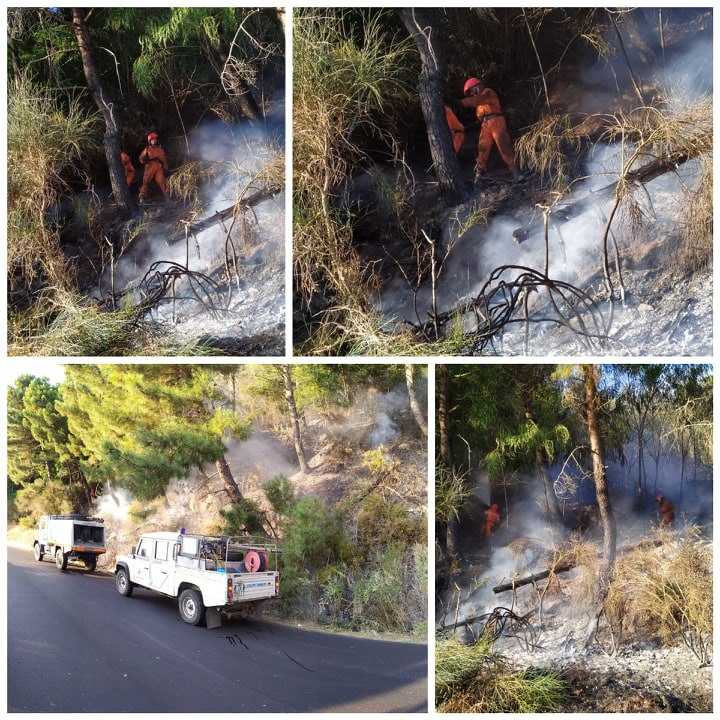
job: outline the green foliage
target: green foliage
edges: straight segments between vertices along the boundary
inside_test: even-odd
[[[332,405],[347,406],[351,405],[358,391],[365,392],[369,384],[383,391],[389,390],[404,379],[404,371],[402,365],[353,365],[303,364],[292,366],[292,375],[295,386],[295,400],[299,412],[309,407],[326,408]],[[247,390],[252,395],[266,398],[279,407],[284,407],[285,399],[284,390],[279,367],[270,365],[247,365],[242,371]]]
[[[59,479],[40,479],[19,489],[15,497],[16,509],[21,518],[21,524],[27,527],[36,527],[40,516],[47,514],[63,514],[77,511],[82,505],[82,497],[77,488],[70,488]]]
[[[515,671],[508,669],[500,656],[493,654],[491,642],[482,639],[474,646],[464,646],[453,640],[436,642],[436,695],[439,712],[508,713],[527,713],[559,711],[567,689],[566,683],[554,672],[542,670],[531,670]]]
[[[241,33],[235,38],[237,27],[243,22],[249,35],[260,38],[264,44],[275,43],[275,51],[279,52],[281,48],[281,37],[278,24],[270,21],[269,16],[247,8],[229,8],[176,7],[157,10],[142,23],[138,40],[141,51],[134,62],[132,70],[135,87],[144,95],[152,96],[163,82],[172,84],[171,76],[177,80],[203,73],[202,66],[222,65],[230,48],[230,44],[235,36],[234,57],[246,61],[258,61],[257,48],[247,36]]]
[[[292,510],[296,502],[295,492],[291,482],[285,475],[276,475],[263,485],[263,490],[269,503],[275,513],[281,516],[287,516]]]
[[[384,445],[381,445],[376,448],[368,450],[363,453],[363,466],[374,476],[378,477],[393,476],[400,470],[400,462],[388,452]]]
[[[473,453],[479,452],[484,466],[492,478],[498,478],[510,472],[535,466],[539,460],[545,463],[552,463],[559,452],[569,445],[573,429],[565,422],[558,422],[564,414],[562,388],[553,375],[553,366],[538,366],[493,365],[489,366],[450,366],[450,392],[453,404],[462,408],[464,412],[451,414],[451,436],[454,441],[454,453],[456,465],[462,465],[467,448],[460,438],[465,438],[470,444]]]
[[[225,452],[224,439],[227,435],[243,438],[249,433],[249,424],[222,406],[212,406],[220,397],[211,369],[196,365],[173,366],[169,365],[132,366],[116,365],[86,366],[68,366],[59,406],[68,419],[68,429],[77,442],[75,450],[87,475],[100,482],[108,478],[127,488],[139,499],[150,499],[164,492],[171,478],[184,476],[190,468],[219,459]]]
[[[365,573],[356,579],[353,588],[353,617],[359,624],[377,630],[390,630],[404,632],[412,632],[414,617],[413,601],[422,600],[417,595],[413,596],[408,592],[406,546],[400,543],[393,543],[377,554],[372,567]]]
[[[426,543],[426,536],[427,530],[424,516],[413,515],[398,501],[392,499],[387,500],[378,493],[372,493],[362,502],[357,515],[357,543],[359,552],[365,556],[375,549],[400,543],[404,546],[408,546],[418,543]]]
[[[288,518],[283,537],[283,567],[291,566],[312,570],[333,563],[347,555],[349,551],[348,540],[342,524],[342,518],[334,511],[330,509],[319,499],[307,497],[300,500],[295,504]]]
[[[222,533],[235,536],[267,534],[265,514],[256,502],[248,498],[244,498],[239,502],[232,504],[229,508],[221,509],[220,512],[224,522]]]
[[[8,481],[18,490],[15,499],[15,510],[20,514],[29,516],[32,523],[44,512],[60,512],[59,508],[66,508],[65,511],[85,509],[86,503],[84,479],[74,456],[65,418],[57,409],[58,387],[41,378],[24,375],[19,378],[8,391]]]

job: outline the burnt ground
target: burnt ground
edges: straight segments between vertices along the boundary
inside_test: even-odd
[[[98,229],[84,223],[80,216],[73,217],[65,232],[64,253],[76,265],[80,291],[109,311],[112,307],[114,290],[116,308],[128,302],[138,305],[159,286],[161,273],[178,264],[204,276],[190,283],[186,276],[179,277],[171,290],[145,314],[145,319],[174,346],[199,346],[203,352],[240,356],[284,355],[284,292],[283,197],[281,193],[246,212],[245,221],[228,219],[187,238],[184,228],[232,204],[232,200],[214,197],[204,211],[173,200],[156,200],[135,210],[130,218],[119,216],[110,205],[105,206],[97,220],[106,244],[97,239]],[[112,255],[108,241],[113,241]]]
[[[530,630],[504,630],[492,647],[513,668],[519,670],[543,669],[558,672],[566,680],[568,690],[562,712],[712,712],[712,666],[701,666],[699,660],[682,644],[668,645],[653,637],[636,636],[625,641],[612,653],[611,639],[603,621],[598,638],[588,646],[587,641],[595,627],[595,608],[589,601],[582,573],[576,569],[557,575],[557,580],[544,595],[541,611],[536,601],[546,584],[542,581],[520,588],[515,592],[493,593],[492,586],[508,581],[514,575],[522,577],[547,568],[552,547],[565,534],[560,528],[554,541],[537,528],[526,530],[530,537],[518,537],[517,531],[500,526],[490,542],[480,540],[484,504],[472,494],[461,514],[459,546],[462,557],[460,565],[450,574],[438,577],[436,614],[438,630],[445,626],[440,636],[453,636],[462,644],[472,644],[483,629],[484,620],[452,629],[456,623],[488,613],[495,608],[508,608],[529,620]],[[619,539],[619,548],[634,546],[640,538],[647,538],[647,530],[626,523]],[[596,528],[587,538],[601,539]],[[548,537],[544,544],[538,537]]]
[[[591,226],[587,211],[582,220],[555,225],[551,231],[550,278],[567,281],[589,293],[596,302],[598,312],[609,325],[608,338],[591,342],[593,355],[703,355],[712,353],[712,269],[708,268],[692,271],[683,268],[680,258],[680,233],[677,218],[683,199],[675,187],[668,187],[669,178],[659,178],[649,185],[657,207],[644,207],[643,227],[634,236],[628,235],[620,221],[617,228],[625,298],[620,300],[620,286],[613,266],[612,278],[616,293],[612,306],[607,300],[600,246],[602,231],[593,212]],[[416,178],[414,204],[417,226],[436,240],[438,262],[447,255],[438,278],[438,309],[441,313],[478,293],[491,270],[503,264],[516,264],[542,270],[544,251],[542,232],[536,232],[519,244],[512,233],[532,218],[532,207],[545,197],[538,178],[530,175],[517,185],[509,182],[506,172],[497,169],[462,205],[444,210],[438,202],[436,184],[421,175]],[[383,214],[376,210],[365,214],[359,235],[367,239],[359,247],[365,261],[374,265],[382,283],[374,305],[385,316],[389,328],[404,329],[408,322],[417,326],[428,320],[431,309],[431,288],[428,273],[419,286],[415,305],[412,286],[416,284],[417,262],[415,250],[398,228],[383,222]],[[535,355],[549,356],[588,353],[588,343],[571,329],[553,322],[531,323],[527,336],[524,321],[507,325],[481,352],[469,342],[462,354]],[[544,293],[532,293],[528,304],[533,318],[557,316]],[[356,184],[354,200],[372,208],[372,177],[364,176]],[[477,207],[492,209],[485,221],[469,225],[458,239],[458,230],[470,213]],[[474,312],[463,317],[464,330],[471,333],[477,325]],[[503,278],[510,279],[515,275],[509,271]]]
[[[563,712],[712,712],[712,667],[699,667],[696,659],[684,648],[630,648],[622,649],[621,654],[611,657],[600,654],[569,662],[559,661],[548,666],[561,672],[569,686],[569,691]]]

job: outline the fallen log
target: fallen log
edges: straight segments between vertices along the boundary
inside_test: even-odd
[[[578,565],[575,561],[568,560],[552,568],[493,587],[493,593],[497,594],[519,588],[547,578],[551,575],[570,571]],[[623,555],[636,550],[648,547],[658,547],[664,543],[659,539],[652,539],[643,541],[634,546],[626,547],[617,551],[616,556]]]
[[[266,187],[242,199],[238,202],[222,210],[215,213],[211,216],[195,223],[187,224],[183,230],[177,233],[169,239],[169,244],[173,244],[186,237],[185,232],[189,235],[196,235],[221,222],[232,217],[236,213],[257,205],[279,193],[281,188],[275,187]]]
[[[589,206],[612,197],[621,181],[620,180],[597,190],[591,191],[584,197],[574,202],[558,206],[549,213],[549,222],[556,225],[565,223],[585,212]],[[626,174],[624,182],[631,185],[647,183],[668,172],[675,170],[690,159],[691,155],[686,152],[679,152],[653,161],[637,169]],[[519,244],[529,239],[532,234],[544,232],[545,226],[544,215],[540,214],[535,216],[526,224],[513,230],[513,239]]]

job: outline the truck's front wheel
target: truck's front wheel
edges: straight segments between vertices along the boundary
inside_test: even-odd
[[[186,623],[196,626],[201,623],[205,615],[205,609],[200,592],[194,589],[189,588],[182,591],[179,597],[179,611],[182,618]]]
[[[132,595],[133,589],[133,585],[130,580],[127,570],[124,568],[119,568],[116,573],[116,588],[121,595],[128,597]]]
[[[34,557],[36,561],[42,561],[44,556],[42,545],[40,543],[36,543],[34,546]]]
[[[66,555],[63,552],[61,548],[58,548],[56,552],[55,557],[56,565],[59,570],[64,571],[67,569],[68,560]]]

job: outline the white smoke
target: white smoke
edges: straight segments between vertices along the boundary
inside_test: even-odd
[[[228,261],[238,260],[237,276],[229,283],[221,280],[222,294],[211,298],[218,312],[215,316],[200,302],[186,278],[178,281],[175,288],[176,302],[165,301],[151,311],[151,317],[164,324],[182,341],[205,335],[248,337],[266,332],[277,333],[284,320],[284,192],[251,208],[247,214],[247,225],[234,224],[232,232],[235,253],[227,240],[232,219],[215,225],[186,240],[174,216],[164,218],[162,209],[150,208],[149,213],[154,230],[150,236],[141,227],[139,236],[114,263],[114,292],[130,289],[135,303],[143,299],[135,289],[154,262],[177,263],[218,280]],[[219,121],[205,122],[189,134],[190,159],[221,165],[220,177],[208,181],[200,188],[200,197],[204,210],[192,223],[197,223],[235,204],[240,191],[246,198],[261,186],[253,182],[256,175],[283,150],[284,103],[278,98],[272,113],[263,124],[240,123],[231,126]],[[111,291],[111,269],[107,267],[95,295],[101,298]]]
[[[473,207],[471,201],[444,220],[439,252],[452,247],[437,286],[438,312],[447,311],[464,299],[478,295],[493,269],[506,265],[519,265],[542,271],[545,265],[545,245],[542,229],[520,244],[513,240],[513,231],[525,225],[531,215],[542,222],[542,212],[528,201],[492,218],[487,226],[475,226],[458,239],[458,229]],[[603,235],[612,200],[588,203],[580,215],[565,222],[551,223],[549,235],[549,276],[583,288],[599,290],[602,283]],[[643,77],[656,87],[655,94],[672,107],[680,107],[712,92],[712,42],[704,36],[696,40],[691,39],[681,48],[669,48],[665,67],[642,67]],[[644,185],[647,193],[637,190],[635,199],[647,223],[652,223],[658,235],[677,235],[677,218],[688,192],[696,188],[701,176],[701,163],[694,159]],[[620,170],[632,151],[632,145],[600,144],[595,146],[579,175],[587,178],[556,206],[572,205],[590,193],[617,182]],[[432,288],[428,279],[414,298],[404,278],[396,275],[383,288],[376,306],[387,319],[398,324],[426,322],[432,310]],[[585,71],[585,98],[573,99],[574,105],[589,112],[608,112],[619,92],[603,60]],[[649,238],[635,237],[628,230],[629,219],[621,212],[612,225],[624,264]],[[700,335],[709,330],[692,326],[671,338],[661,337],[673,355],[684,351],[683,343],[690,343],[696,350]],[[655,312],[646,298],[634,298],[629,288],[629,308],[615,307],[615,327],[625,327],[637,314],[637,305],[641,304],[649,312]],[[549,301],[543,289],[530,295],[529,308],[536,311]],[[508,346],[512,347],[513,333],[518,336],[525,331],[518,326],[507,330]],[[536,338],[553,329],[548,326],[533,326]],[[535,349],[546,354],[551,351],[546,340]],[[467,318],[466,330],[474,329],[475,315]],[[660,333],[668,324],[658,316],[657,327]],[[597,108],[598,95],[603,89],[604,108]],[[518,273],[507,271],[502,278],[511,281]],[[572,352],[567,343],[561,343],[562,350]],[[617,352],[623,348],[615,344],[613,351]]]

